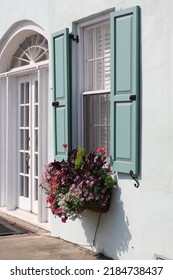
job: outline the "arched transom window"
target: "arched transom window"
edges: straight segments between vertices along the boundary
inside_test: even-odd
[[[13,55],[11,61],[10,65],[10,69],[27,65],[40,62],[41,61],[47,60],[49,55],[48,52],[48,42],[46,38],[40,34],[35,34],[26,38],[19,46]]]

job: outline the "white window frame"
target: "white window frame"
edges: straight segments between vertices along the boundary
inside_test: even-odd
[[[84,79],[84,63],[82,58],[84,54],[84,28],[88,27],[92,25],[96,25],[105,21],[110,21],[110,15],[109,13],[107,14],[101,15],[91,19],[89,19],[79,23],[77,26],[77,32],[79,36],[80,43],[77,47],[77,70],[78,68],[77,75],[77,85],[78,97],[77,106],[78,116],[77,120],[78,134],[78,145],[80,146],[84,146],[84,129],[83,125],[84,121],[83,116],[83,95],[89,94],[110,93],[110,90],[104,90],[88,91],[90,92],[84,91],[85,86]]]

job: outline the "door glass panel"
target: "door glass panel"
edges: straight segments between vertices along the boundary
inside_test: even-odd
[[[24,162],[25,166],[25,174],[29,174],[30,162],[30,154],[29,153],[25,153],[25,164]]]
[[[24,125],[24,107],[22,106],[20,106],[20,126],[23,127]]]
[[[35,127],[38,127],[38,105],[35,105]]]
[[[25,129],[25,149],[28,150],[29,150],[29,143],[30,139],[29,134],[29,129]]]
[[[28,127],[29,127],[29,107],[27,104],[25,107],[25,126]]]
[[[24,83],[22,83],[20,87],[20,104],[24,104]]]
[[[24,148],[24,130],[22,129],[20,129],[20,149],[23,150]]]
[[[20,176],[20,196],[24,196],[24,177],[22,176]]]
[[[38,81],[35,81],[35,103],[38,103]]]
[[[35,187],[34,185],[35,195],[34,196],[35,200],[38,200],[38,179],[35,179]]]
[[[25,176],[25,191],[24,196],[28,198],[29,196],[29,178]]]
[[[22,152],[20,152],[20,173],[24,173],[24,153]]]
[[[38,176],[38,154],[35,154],[35,176]]]
[[[38,131],[39,130],[35,129],[35,151],[38,152]]]
[[[25,103],[28,104],[29,102],[29,84],[27,81],[25,91]]]

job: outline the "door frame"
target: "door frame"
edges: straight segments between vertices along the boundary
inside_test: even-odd
[[[17,126],[18,128],[18,119],[17,84],[19,76],[22,76],[30,74],[34,72],[38,74],[39,94],[39,105],[40,103],[39,121],[42,125],[42,128],[39,133],[40,142],[39,145],[40,152],[39,167],[39,181],[41,181],[41,174],[44,170],[44,166],[48,163],[48,115],[49,105],[51,105],[48,93],[49,91],[49,85],[48,81],[49,75],[49,67],[48,60],[32,66],[20,67],[9,71],[8,73],[1,75],[1,77],[4,81],[3,91],[5,92],[5,123],[6,128],[5,135],[6,142],[5,159],[5,182],[6,198],[5,205],[8,211],[16,209],[18,204],[18,147],[18,137],[16,131]],[[38,222],[49,222],[50,218],[50,212],[47,208],[46,200],[45,195],[39,187],[38,200]]]

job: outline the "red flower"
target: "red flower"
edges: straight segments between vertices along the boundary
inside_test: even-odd
[[[66,223],[67,218],[66,217],[62,217],[61,220],[63,223]]]
[[[105,152],[105,148],[103,147],[99,147],[97,150],[97,152]]]
[[[68,144],[64,143],[62,146],[65,148],[67,148]]]

